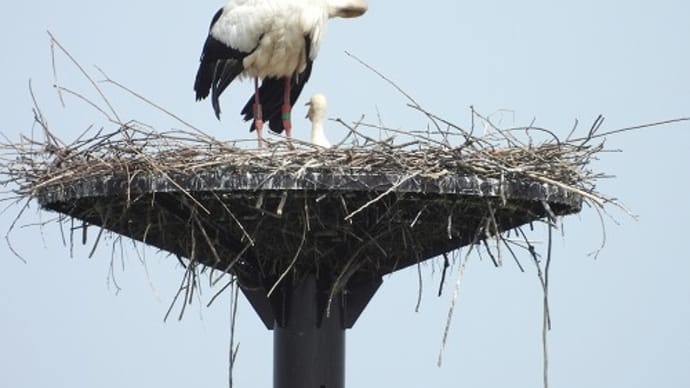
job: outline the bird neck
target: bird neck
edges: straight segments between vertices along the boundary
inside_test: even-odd
[[[367,11],[368,5],[366,0],[326,0],[328,11],[329,18],[336,17],[351,18],[360,16]]]
[[[311,135],[312,141],[323,138],[324,136],[324,126],[322,121],[312,122],[312,128]]]
[[[322,120],[316,120],[312,123],[311,140],[312,144],[314,144],[326,147],[330,147],[330,144],[326,138],[324,132],[324,126]]]

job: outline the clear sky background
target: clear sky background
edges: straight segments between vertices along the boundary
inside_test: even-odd
[[[424,127],[425,120],[405,106],[405,100],[385,83],[343,53],[349,50],[392,78],[430,110],[458,124],[468,126],[470,105],[487,115],[505,108],[513,113],[503,115],[505,125],[537,123],[565,136],[577,118],[585,129],[600,112],[607,117],[603,130],[690,115],[690,5],[682,0],[633,1],[440,1],[409,2],[371,0],[369,12],[359,20],[332,20],[311,78],[295,111],[297,137],[309,138],[302,104],[316,91],[329,97],[329,116],[355,120],[363,113],[375,123],[377,110],[386,125],[403,129]],[[603,155],[593,168],[617,176],[599,184],[599,190],[619,198],[640,217],[638,222],[614,211],[618,224],[607,221],[607,245],[597,259],[587,255],[601,243],[599,219],[591,208],[565,219],[563,236],[557,235],[551,278],[552,331],[549,338],[552,387],[690,387],[690,258],[688,252],[690,125],[685,123],[611,137],[606,145],[624,152]],[[226,387],[229,329],[228,296],[208,308],[196,303],[181,322],[162,320],[183,273],[175,259],[147,250],[145,268],[131,247],[124,270],[115,269],[122,290],[118,295],[108,283],[110,249],[104,243],[91,260],[87,258],[90,246],[76,248],[72,259],[60,242],[58,227],[16,229],[11,238],[28,263],[23,264],[0,242],[0,387]],[[223,2],[38,0],[6,3],[0,16],[0,131],[13,140],[32,129],[29,77],[54,133],[70,141],[98,117],[73,98],[62,109],[53,90],[47,28],[91,71],[96,64],[111,76],[222,139],[251,137],[236,113],[251,94],[249,82],[230,86],[223,97],[224,121],[215,120],[209,102],[196,103],[191,88],[210,18]],[[348,336],[347,379],[348,387],[446,387],[539,386],[541,382],[541,293],[533,266],[524,275],[510,262],[496,270],[489,261],[470,258],[453,321],[443,368],[435,366],[451,292],[435,297],[439,276],[426,266],[422,309],[416,314],[417,281],[414,269],[391,275]],[[272,379],[272,337],[245,302],[241,305],[237,335],[241,345],[235,373],[236,387],[270,387]],[[140,120],[164,129],[173,124],[168,119],[112,88],[106,88],[122,117]],[[65,60],[58,61],[60,81],[81,91],[89,88]],[[22,223],[48,219],[53,215],[36,211],[35,203]],[[15,214],[13,210],[0,216],[0,230],[5,231]],[[332,122],[329,137],[338,139],[343,132]],[[203,305],[214,292],[206,289]]]

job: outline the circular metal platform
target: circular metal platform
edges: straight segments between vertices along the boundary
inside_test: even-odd
[[[555,186],[535,182],[479,178],[475,176],[455,175],[433,178],[386,173],[343,174],[330,172],[305,172],[299,176],[278,172],[244,172],[215,168],[182,175],[149,174],[129,177],[103,175],[45,188],[36,195],[42,206],[157,247],[171,253],[231,272],[235,264],[247,261],[260,265],[259,270],[279,273],[301,248],[295,268],[306,271],[326,266],[336,270],[345,266],[378,273],[388,273],[465,245],[476,240],[550,215],[566,215],[581,210],[581,197]]]

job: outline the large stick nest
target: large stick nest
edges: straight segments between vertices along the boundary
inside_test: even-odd
[[[365,124],[347,125],[350,143],[330,150],[294,141],[294,149],[281,140],[263,149],[249,149],[236,142],[224,142],[193,131],[158,132],[134,122],[124,123],[110,133],[97,132],[66,145],[53,135],[37,113],[37,120],[45,132],[41,140],[22,138],[20,142],[4,144],[3,170],[20,198],[37,198],[43,207],[80,219],[86,225],[97,225],[172,252],[194,263],[201,263],[236,274],[246,269],[262,279],[275,279],[290,269],[296,274],[327,269],[334,278],[347,278],[356,272],[386,273],[483,239],[496,239],[496,245],[510,244],[502,233],[521,224],[579,211],[582,199],[601,207],[608,200],[595,192],[594,183],[600,176],[587,169],[591,160],[602,148],[601,144],[589,145],[600,120],[585,139],[562,141],[541,128],[500,129],[490,127],[486,135],[480,137],[447,123],[442,131],[440,119],[426,113],[440,127],[432,133],[400,133],[382,142],[362,134]],[[517,140],[516,133],[527,134],[524,142]],[[491,256],[498,266],[502,258]],[[531,136],[543,138],[547,139],[536,142]]]
[[[350,124],[336,120],[349,134],[332,150],[293,140],[291,148],[282,140],[257,150],[240,141],[219,141],[165,111],[189,129],[160,132],[138,122],[121,120],[95,81],[65,52],[104,100],[100,105],[67,88],[57,86],[58,93],[75,96],[104,115],[115,128],[87,131],[71,142],[64,142],[53,134],[37,105],[33,111],[42,134],[0,144],[3,181],[20,200],[37,199],[43,208],[59,212],[59,223],[70,222],[71,230],[82,229],[84,241],[88,225],[98,225],[93,251],[106,229],[173,253],[188,268],[186,279],[192,290],[198,263],[271,289],[289,274],[296,275],[314,271],[331,281],[334,290],[346,284],[355,275],[379,276],[470,244],[483,246],[495,265],[501,265],[506,250],[522,269],[513,248],[524,248],[538,261],[533,245],[521,231],[511,239],[509,230],[540,220],[554,227],[557,217],[579,211],[583,200],[599,208],[612,201],[596,192],[595,182],[604,175],[592,171],[590,163],[603,148],[603,135],[598,132],[603,120],[600,116],[582,138],[573,138],[574,129],[563,139],[551,131],[533,126],[502,129],[473,110],[470,129],[464,129],[425,110],[410,97],[411,107],[429,119],[430,129],[423,131],[403,131],[360,122]],[[104,82],[143,98],[104,75]]]

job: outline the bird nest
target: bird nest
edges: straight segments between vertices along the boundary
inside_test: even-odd
[[[335,120],[347,130],[347,136],[332,150],[293,140],[290,146],[283,140],[270,143],[261,149],[251,149],[242,141],[221,141],[201,132],[168,112],[163,111],[190,129],[159,131],[135,121],[122,122],[98,85],[56,41],[51,40],[93,85],[106,105],[98,104],[65,87],[56,86],[61,98],[63,94],[75,96],[116,124],[112,131],[88,131],[69,143],[53,135],[37,104],[34,110],[37,125],[43,134],[0,143],[0,167],[4,184],[27,205],[34,199],[45,209],[59,213],[58,223],[70,223],[70,243],[75,231],[81,231],[84,243],[90,235],[94,252],[107,231],[154,246],[177,257],[185,268],[187,297],[195,286],[198,273],[206,268],[221,271],[213,283],[229,272],[248,289],[273,290],[281,281],[315,273],[336,291],[355,280],[366,281],[442,254],[447,265],[448,253],[466,245],[483,247],[495,266],[502,265],[506,251],[522,269],[514,250],[523,248],[536,263],[540,257],[520,226],[539,221],[555,227],[557,217],[578,212],[584,200],[598,209],[614,201],[596,192],[594,183],[604,175],[592,172],[590,163],[603,148],[603,135],[598,132],[603,120],[600,116],[582,138],[573,138],[574,129],[564,140],[548,130],[532,126],[502,129],[472,109],[472,126],[466,130],[428,112],[410,98],[412,107],[429,119],[431,129],[424,131],[402,131],[364,123]],[[162,110],[162,109],[103,74],[103,83],[113,85]]]
[[[194,269],[197,263],[242,277],[248,281],[275,281],[289,273],[294,276],[314,272],[344,281],[356,274],[385,274],[472,243],[503,245],[512,253],[511,246],[528,246],[506,238],[506,231],[537,220],[552,222],[559,216],[580,211],[582,200],[601,206],[609,200],[594,192],[594,182],[599,176],[588,169],[589,162],[602,146],[589,144],[590,137],[573,141],[552,140],[520,142],[515,136],[518,130],[496,131],[480,137],[452,126],[436,133],[402,133],[381,142],[363,134],[363,124],[351,126],[340,121],[349,131],[349,143],[329,150],[296,141],[291,148],[280,140],[261,149],[249,149],[236,142],[224,142],[193,131],[158,132],[133,122],[123,124],[110,133],[99,132],[68,144],[57,139],[44,124],[45,136],[40,140],[25,138],[18,142],[4,144],[3,171],[15,194],[24,199],[37,199],[42,207],[80,221],[84,234],[90,225],[101,227],[93,244],[97,245],[103,230],[109,230],[170,252]],[[537,128],[521,128],[522,132],[547,133]],[[494,264],[501,265],[502,256],[491,253]]]

